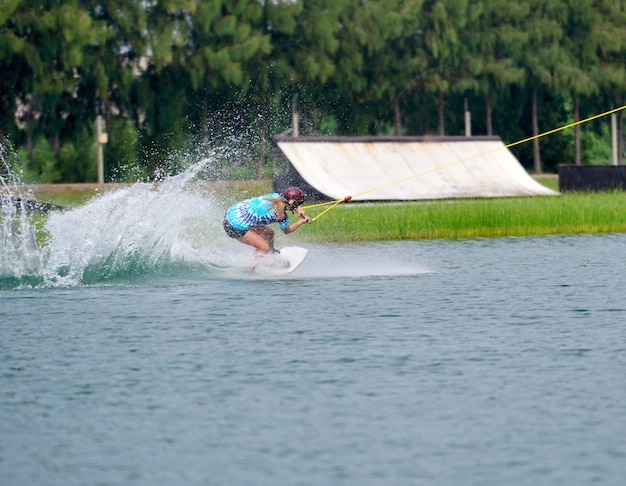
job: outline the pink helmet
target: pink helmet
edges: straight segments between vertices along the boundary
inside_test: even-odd
[[[303,191],[297,187],[289,187],[282,194],[284,198],[288,201],[289,205],[295,207],[299,206],[303,203],[305,199],[305,195]]]

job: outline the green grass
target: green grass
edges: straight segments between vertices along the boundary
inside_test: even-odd
[[[84,204],[99,194],[103,191],[94,185],[80,185],[68,185],[50,186],[46,185],[38,186],[32,186],[34,194],[36,200],[61,206],[75,207]]]
[[[390,240],[444,239],[559,234],[626,232],[626,193],[621,191],[593,193],[567,193],[560,196],[429,201],[374,203],[341,203],[323,215],[312,224],[302,227],[297,233],[297,240],[305,242],[344,242]],[[224,201],[234,201],[271,191],[271,181],[267,180],[211,183],[204,189]],[[34,190],[35,196],[42,201],[65,206],[77,206],[83,204],[99,193],[92,187],[56,187],[42,186]],[[558,179],[554,177],[538,179],[541,183],[553,189],[558,189]],[[313,217],[321,213],[325,207],[307,208],[307,213]],[[111,190],[116,187],[98,190]]]
[[[626,194],[622,192],[615,193],[577,194],[549,197],[483,199],[365,204],[342,204],[331,210],[303,231],[307,235],[302,237],[310,241],[335,241],[414,240],[421,239],[489,237],[576,233],[626,232]],[[314,215],[314,207],[309,212]]]
[[[536,176],[534,177],[536,181],[545,186],[555,191],[559,192],[559,182],[558,175],[554,174],[545,174],[547,175]]]

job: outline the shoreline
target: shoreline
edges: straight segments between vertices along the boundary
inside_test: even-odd
[[[543,235],[547,234],[616,233],[626,232],[626,191],[603,192],[568,192],[553,196],[498,198],[362,202],[355,204],[341,204],[296,235],[295,240],[309,243],[332,242],[356,242],[402,240],[447,239]],[[62,207],[78,207],[94,197],[112,190],[130,187],[130,183],[108,183],[104,184],[80,183],[70,184],[20,185],[15,191],[29,191],[34,200]],[[271,192],[272,179],[240,181],[194,181],[192,190],[196,190],[201,198],[203,190],[210,191],[211,198],[223,202],[243,199],[255,195]],[[543,174],[534,177],[554,191],[558,184],[558,174]],[[313,205],[305,210],[314,219],[327,211]]]

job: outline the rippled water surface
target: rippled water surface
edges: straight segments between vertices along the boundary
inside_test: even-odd
[[[47,484],[253,485],[408,484],[622,485],[626,474],[626,265],[623,258],[626,234],[309,246],[309,256],[290,278],[267,280],[222,274],[212,267],[191,263],[150,272],[148,259],[135,259],[131,269],[60,286],[45,278],[33,287],[19,281],[0,290],[0,473],[2,485]]]

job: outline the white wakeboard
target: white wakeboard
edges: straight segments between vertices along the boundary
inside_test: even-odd
[[[262,276],[275,277],[286,276],[293,272],[304,260],[308,253],[307,249],[300,247],[286,247],[281,249],[279,254],[270,254],[263,257],[256,264],[253,269],[254,273]]]

